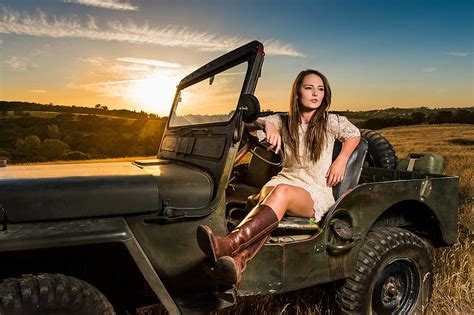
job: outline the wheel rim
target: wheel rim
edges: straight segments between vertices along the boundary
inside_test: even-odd
[[[396,260],[385,266],[375,284],[372,296],[372,309],[375,314],[405,314],[409,312],[416,303],[420,288],[420,277],[418,271],[414,262],[409,260]]]

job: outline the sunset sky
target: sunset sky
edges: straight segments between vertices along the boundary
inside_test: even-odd
[[[264,42],[266,54],[262,73],[256,93],[264,109],[286,110],[291,83],[300,70],[314,68],[323,72],[329,78],[333,92],[333,110],[362,110],[392,107],[465,107],[474,105],[474,28],[473,23],[474,1],[402,0],[395,1],[319,0],[304,1],[262,0],[178,0],[174,1],[130,0],[1,0],[0,5],[0,99],[84,106],[104,105],[111,109],[124,108],[168,115],[177,82],[187,74],[208,61],[253,39]]]

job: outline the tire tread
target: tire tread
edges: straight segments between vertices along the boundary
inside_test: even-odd
[[[423,241],[414,234],[401,228],[393,227],[376,228],[368,233],[364,243],[360,249],[354,273],[344,281],[344,282],[338,289],[336,296],[336,300],[340,311],[344,314],[366,314],[363,303],[363,295],[367,293],[366,291],[369,285],[370,279],[367,275],[374,271],[383,258],[384,254],[401,246],[408,245],[417,247],[424,251],[423,255],[427,255],[430,265],[431,263],[431,257]]]
[[[368,142],[368,155],[370,155],[373,165],[370,166],[392,169],[394,169],[396,165],[397,157],[393,147],[388,140],[377,132],[369,129],[360,129],[361,137],[365,138]]]
[[[72,277],[59,274],[42,274],[34,275],[29,274],[16,278],[11,278],[3,280],[0,284],[0,314],[10,315],[23,314],[67,314],[71,313],[76,314],[115,314],[112,306],[106,298],[98,289],[87,283],[79,279]]]

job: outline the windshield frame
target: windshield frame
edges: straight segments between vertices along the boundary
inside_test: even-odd
[[[256,82],[255,66],[254,65],[259,56],[264,57],[263,45],[257,41],[253,41],[206,64],[190,74],[181,80],[177,87],[170,112],[167,122],[167,129],[172,130],[187,128],[197,128],[205,126],[219,126],[231,124],[238,112],[238,104],[242,95],[253,92]],[[174,126],[170,126],[171,117],[175,113],[178,102],[179,96],[182,90],[190,86],[200,82],[247,61],[247,68],[238,99],[235,105],[235,110],[232,116],[227,121],[221,122],[211,122],[200,124]],[[259,71],[261,67],[257,67]]]
[[[237,113],[237,109],[240,98],[243,93],[249,72],[250,64],[250,60],[243,60],[243,61],[234,65],[220,69],[216,72],[209,72],[207,76],[203,76],[200,80],[193,80],[191,84],[184,85],[177,88],[172,107],[168,120],[168,127],[171,129],[186,127],[190,127],[208,125],[225,125],[232,121]],[[232,116],[229,116],[226,120],[222,121],[210,122],[191,124],[187,124],[171,126],[172,117],[176,114],[176,110],[178,109],[179,100],[181,97],[181,92],[190,87],[204,81],[209,80],[215,76],[228,70],[241,65],[246,64],[245,74],[241,83],[241,87],[239,93],[236,98],[236,102],[233,111]]]

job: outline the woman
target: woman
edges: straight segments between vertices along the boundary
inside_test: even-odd
[[[215,236],[208,226],[198,226],[197,237],[199,246],[210,260],[215,263],[216,276],[221,283],[229,285],[238,284],[248,261],[253,257],[268,239],[270,232],[274,230],[285,214],[296,216],[313,218],[318,222],[333,203],[332,187],[342,181],[348,159],[360,141],[360,131],[344,117],[327,113],[331,100],[331,92],[328,80],[323,74],[315,70],[308,70],[300,72],[293,84],[290,97],[290,107],[288,116],[277,114],[257,119],[255,125],[264,131],[268,142],[278,154],[283,141],[285,148],[285,157],[281,172],[264,185],[260,193],[260,202],[232,232],[224,237]],[[342,149],[336,159],[332,163],[332,154],[335,138],[343,142]]]

